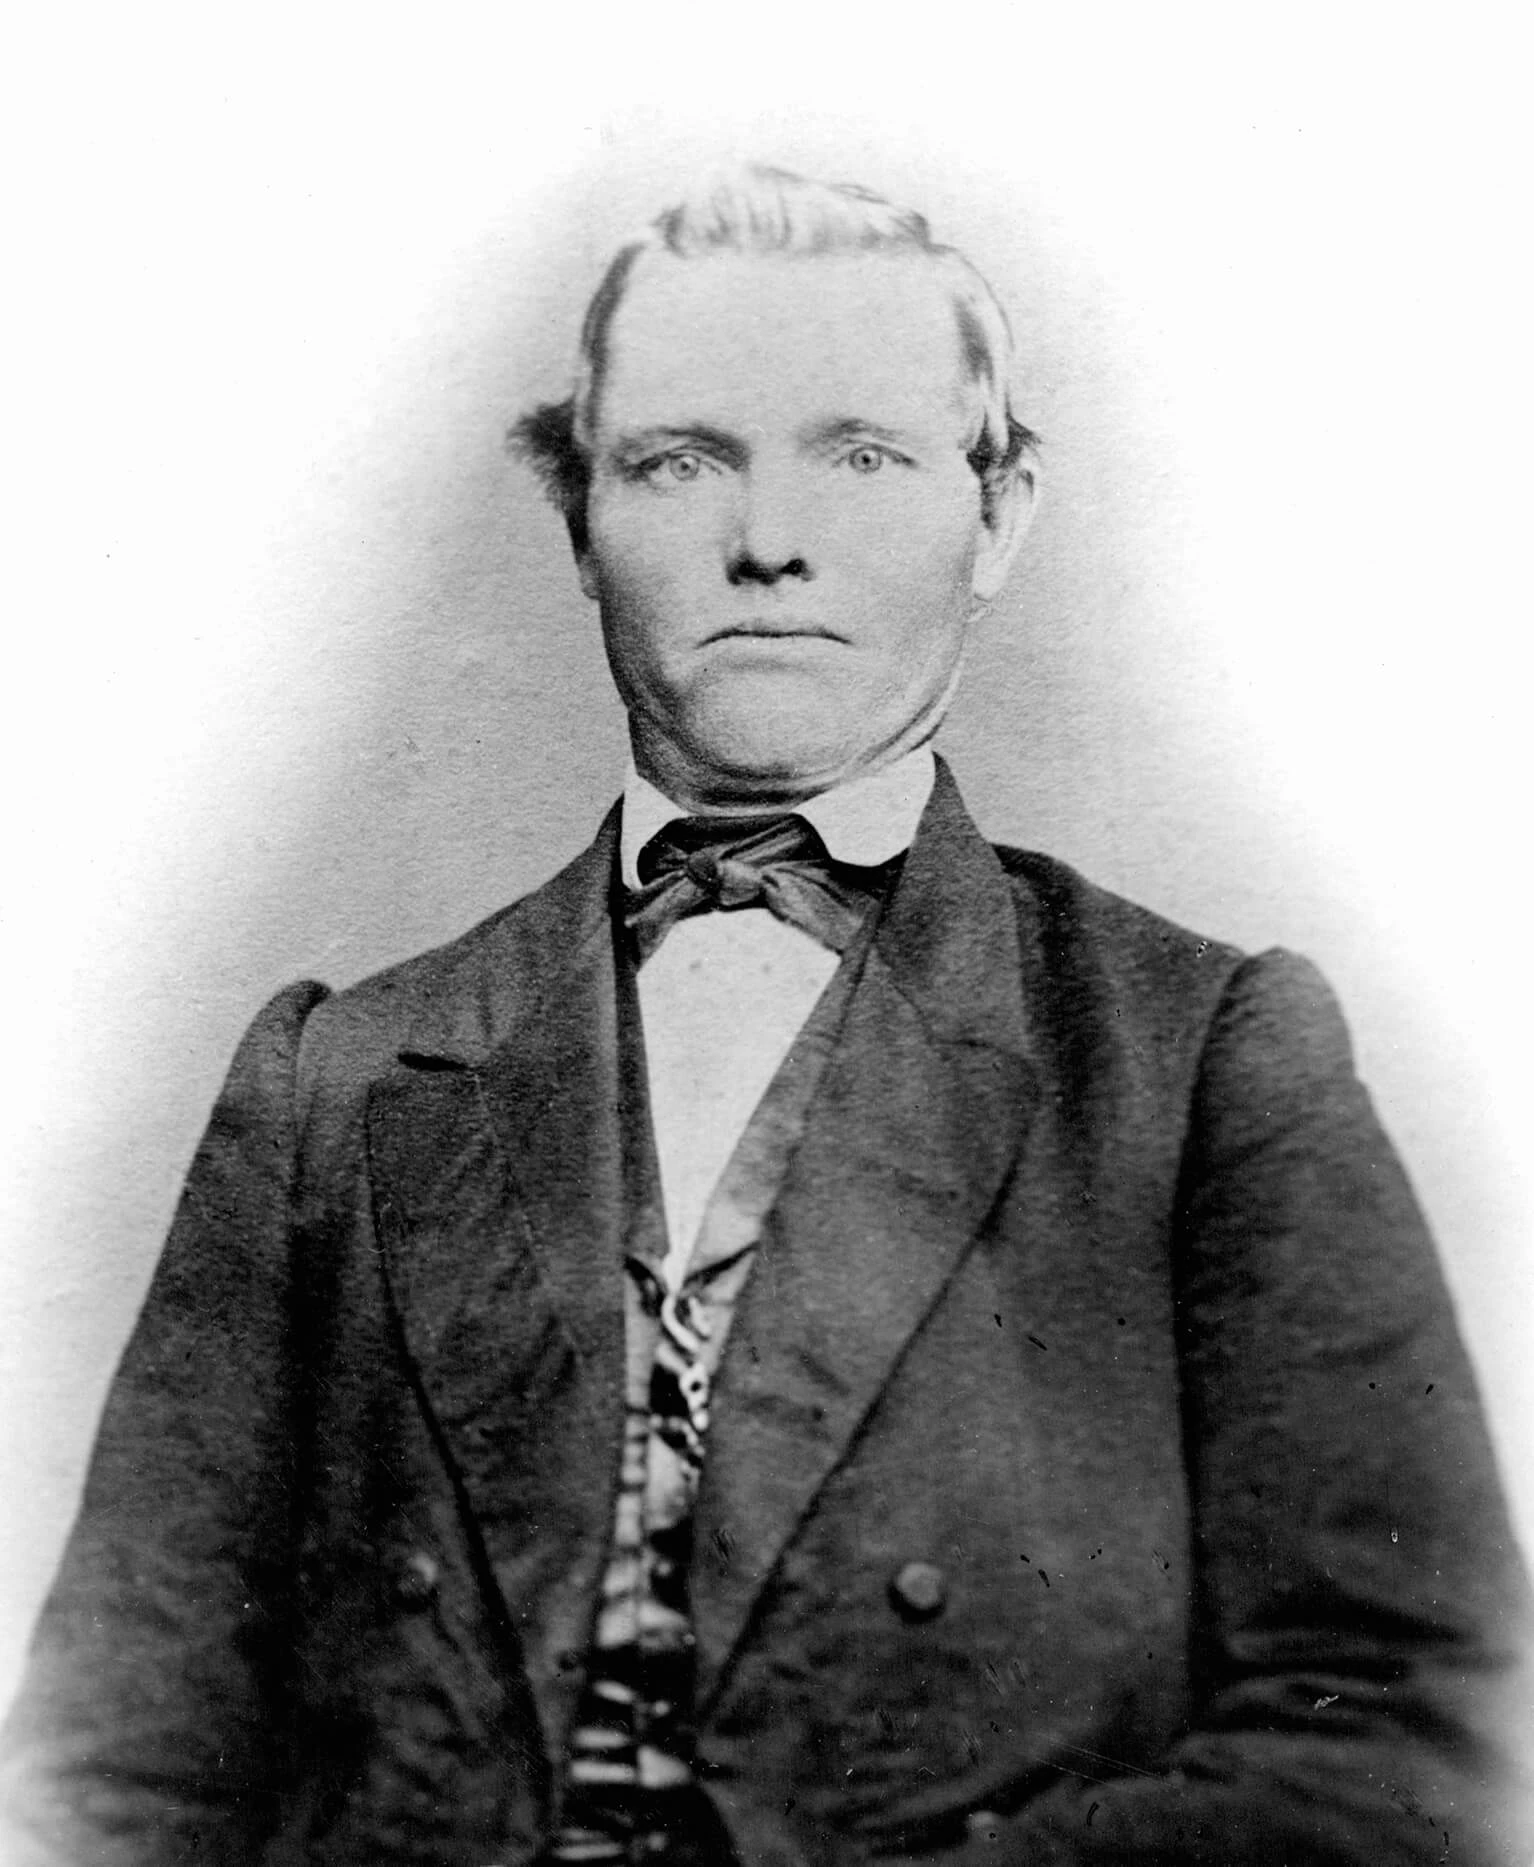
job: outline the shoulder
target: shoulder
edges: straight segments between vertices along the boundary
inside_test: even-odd
[[[535,990],[527,950],[539,944],[537,893],[509,905],[451,940],[392,965],[315,1001],[305,1021],[298,1063],[301,1096],[362,1085],[394,1067],[403,1051],[468,1061],[485,1054],[517,1004]]]
[[[305,1035],[307,1048],[320,1047],[362,1055],[393,1049],[407,1042],[425,1020],[435,1017],[449,1021],[481,991],[486,979],[504,966],[516,944],[517,924],[535,897],[529,896],[510,904],[447,941],[398,961],[338,990],[328,992],[311,1013]]]
[[[1130,1008],[1186,1001],[1212,1008],[1249,959],[1239,947],[1190,928],[1096,884],[1069,865],[1047,854],[1005,845],[991,845],[1015,896],[1024,962],[1043,972],[1059,991],[1109,997],[1122,1014]]]
[[[1304,1076],[1351,1071],[1350,1041],[1336,998],[1322,973],[1306,957],[1278,946],[1255,953],[1186,926],[1096,884],[1062,861],[1038,852],[993,844],[1017,903],[1024,970],[1037,1000],[1079,1034],[1093,1022],[1111,1026],[1133,1044],[1171,1048],[1223,1067],[1243,1058],[1262,1074],[1279,1068]]]
[[[300,1102],[350,1094],[396,1066],[402,1052],[473,1064],[491,1053],[546,996],[575,956],[597,939],[610,939],[609,898],[615,818],[610,817],[595,841],[549,881],[451,939],[333,992],[306,982],[290,988],[272,1004],[287,1003],[300,1014],[297,1066]]]
[[[1209,954],[1240,960],[1240,950],[1185,926],[1097,884],[1060,859],[1035,850],[994,843],[990,846],[1018,897],[1035,910],[1042,934],[1054,940],[1085,939],[1145,952]]]

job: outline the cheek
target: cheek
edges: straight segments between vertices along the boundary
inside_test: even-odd
[[[893,491],[872,525],[865,514],[850,513],[838,530],[841,561],[898,592],[918,586],[925,594],[957,582],[967,582],[975,561],[979,520],[977,500],[966,484],[946,486],[935,494],[931,485],[913,480]]]
[[[663,652],[670,638],[685,639],[708,607],[708,594],[718,575],[712,571],[705,553],[683,540],[670,540],[663,549],[652,535],[638,542],[612,538],[596,554],[598,569],[597,594],[608,626],[620,626],[636,645],[641,641],[653,652]]]
[[[865,596],[908,641],[946,632],[946,625],[970,614],[975,548],[973,537],[955,529],[912,527],[894,530],[870,550],[859,570]]]
[[[589,514],[591,552],[601,566],[604,586],[615,591],[641,591],[682,585],[716,563],[722,519],[718,502],[691,488],[687,497],[660,498],[627,488],[623,493],[593,502]]]
[[[625,704],[647,707],[674,690],[678,676],[678,659],[697,632],[700,618],[707,612],[702,553],[679,523],[634,522],[629,514],[607,515],[591,526],[589,559],[609,664]]]

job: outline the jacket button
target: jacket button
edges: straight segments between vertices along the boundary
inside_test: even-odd
[[[976,1810],[967,1815],[965,1824],[968,1837],[972,1840],[987,1843],[995,1843],[999,1838],[1002,1818],[991,1810]]]
[[[890,1595],[893,1606],[903,1618],[913,1621],[928,1621],[941,1613],[947,1598],[947,1582],[943,1571],[934,1564],[923,1561],[911,1561],[901,1567],[890,1584]]]
[[[416,1551],[407,1556],[401,1563],[395,1581],[395,1594],[402,1607],[410,1611],[417,1611],[427,1606],[436,1595],[440,1571],[437,1562],[425,1551]]]

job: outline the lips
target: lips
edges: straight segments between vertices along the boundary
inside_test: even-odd
[[[754,618],[716,631],[707,640],[714,641],[733,639],[762,640],[819,639],[839,642],[844,641],[844,637],[824,626],[800,618]]]

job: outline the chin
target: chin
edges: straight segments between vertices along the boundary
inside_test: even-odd
[[[712,710],[685,737],[693,767],[743,791],[806,795],[829,786],[861,763],[867,723],[838,718],[818,719],[801,705],[790,709],[771,708]]]

